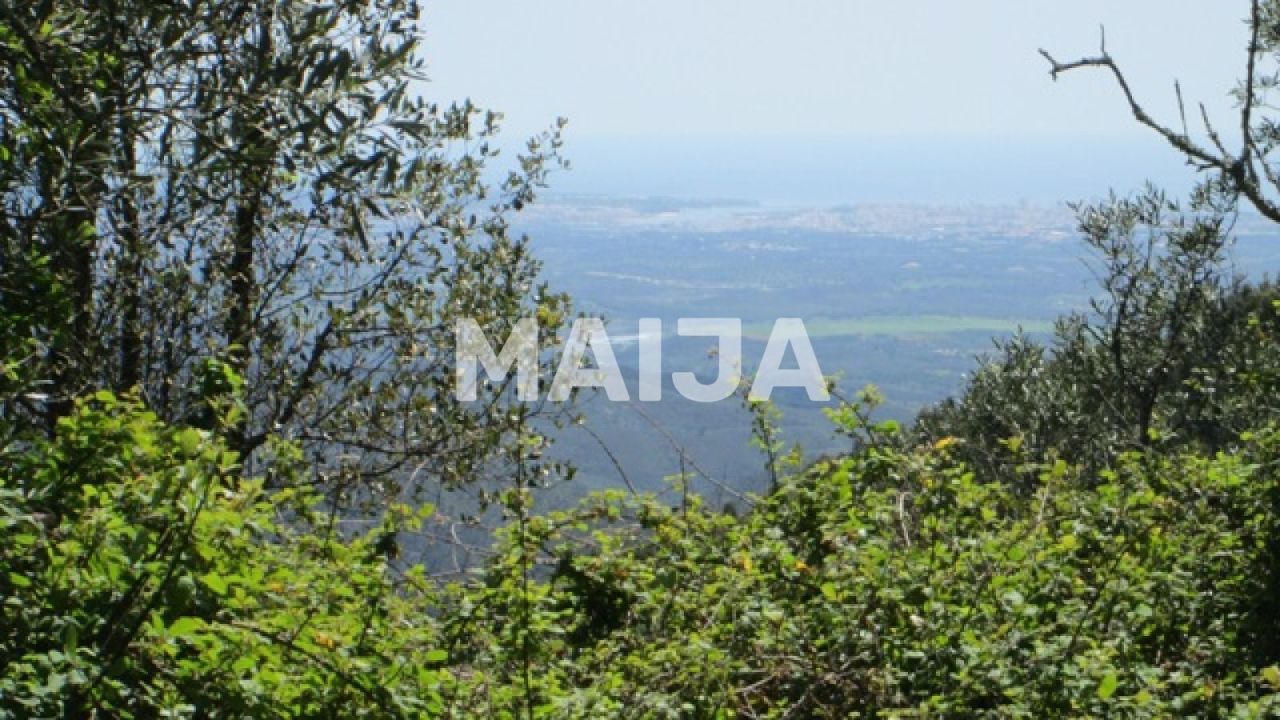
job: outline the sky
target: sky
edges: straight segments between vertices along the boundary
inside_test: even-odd
[[[445,103],[466,98],[505,114],[508,137],[522,137],[567,116],[568,153],[580,168],[562,183],[570,190],[606,186],[639,193],[768,194],[766,177],[742,185],[722,171],[735,158],[773,165],[775,196],[830,188],[836,174],[850,176],[823,201],[876,193],[875,186],[908,188],[944,147],[965,150],[941,174],[962,176],[974,162],[990,164],[990,174],[1011,172],[1029,162],[1061,169],[1056,175],[1075,177],[1105,159],[1119,184],[1135,184],[1145,175],[1167,180],[1183,173],[1179,163],[1136,127],[1114,83],[1101,72],[1078,71],[1053,82],[1037,49],[1043,47],[1064,60],[1097,53],[1100,25],[1106,25],[1108,49],[1125,69],[1137,94],[1155,115],[1173,122],[1177,115],[1173,83],[1178,79],[1188,103],[1203,101],[1223,127],[1231,124],[1230,90],[1243,67],[1245,0],[1016,0],[885,2],[881,0],[643,0],[426,0],[424,49],[431,80],[419,89],[428,99]],[[1010,181],[970,195],[1040,195],[1037,183]],[[1045,185],[1050,196],[1075,189],[1065,180]],[[869,148],[881,156],[870,169]],[[841,169],[861,156],[860,168]]]

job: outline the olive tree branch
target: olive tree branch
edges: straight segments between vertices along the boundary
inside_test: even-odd
[[[1247,76],[1240,109],[1243,147],[1238,157],[1227,151],[1202,105],[1201,114],[1213,149],[1194,141],[1186,131],[1178,132],[1154,119],[1136,97],[1125,74],[1107,50],[1104,28],[1098,55],[1067,62],[1061,62],[1043,48],[1038,51],[1050,63],[1050,75],[1056,81],[1061,74],[1082,68],[1099,68],[1110,72],[1121,91],[1134,118],[1142,125],[1157,133],[1201,170],[1217,170],[1230,180],[1236,190],[1246,197],[1259,213],[1276,222],[1280,222],[1280,205],[1266,196],[1258,180],[1255,159],[1261,155],[1253,141],[1252,124],[1253,109],[1258,102],[1255,92],[1256,63],[1259,52],[1260,14],[1260,0],[1251,2],[1251,35],[1248,50]],[[1181,87],[1176,90],[1182,108]]]

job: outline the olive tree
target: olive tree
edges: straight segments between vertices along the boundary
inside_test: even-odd
[[[1163,123],[1148,112],[1103,39],[1098,55],[1063,63],[1043,49],[1053,77],[1084,69],[1102,69],[1112,76],[1138,122],[1160,135],[1203,175],[1186,203],[1172,201],[1157,188],[1076,207],[1081,237],[1090,253],[1100,292],[1087,311],[1060,320],[1049,347],[1023,336],[999,345],[995,354],[981,365],[962,396],[922,413],[916,431],[933,440],[953,434],[967,441],[961,451],[974,466],[1009,477],[1028,459],[1053,453],[1096,470],[1111,463],[1119,451],[1156,445],[1194,445],[1212,452],[1228,448],[1244,433],[1278,418],[1274,397],[1280,372],[1276,350],[1280,343],[1280,295],[1272,283],[1250,284],[1235,275],[1227,260],[1232,222],[1242,202],[1272,221],[1280,221],[1280,184],[1275,155],[1280,143],[1280,121],[1268,99],[1280,79],[1280,3],[1255,0],[1248,5],[1243,79],[1235,91],[1238,140],[1234,146],[1201,105],[1198,130],[1193,131],[1180,88],[1174,87],[1181,112],[1177,126]]]
[[[499,115],[463,103],[444,104],[422,97],[421,6],[417,0],[172,0],[44,0],[0,5],[0,305],[6,364],[0,410],[11,426],[53,430],[75,397],[94,387],[135,394],[167,422],[210,426],[210,398],[233,392],[244,407],[226,427],[227,441],[249,464],[268,453],[273,437],[295,441],[314,461],[316,483],[345,478],[394,492],[402,479],[467,482],[521,430],[534,408],[510,405],[502,383],[486,385],[476,403],[454,402],[451,361],[454,318],[476,317],[494,337],[505,337],[517,318],[535,313],[552,328],[566,312],[566,300],[541,286],[528,241],[510,231],[510,221],[560,163],[560,123],[532,140],[503,180],[493,173]]]

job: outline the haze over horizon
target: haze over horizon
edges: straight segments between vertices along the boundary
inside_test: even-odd
[[[716,138],[712,137],[578,137],[568,134],[565,154],[573,162],[570,170],[553,173],[549,191],[570,194],[741,199],[788,206],[822,206],[887,202],[959,204],[1050,203],[1100,199],[1112,189],[1122,193],[1139,189],[1148,180],[1178,196],[1191,187],[1196,174],[1154,136],[1058,138],[974,136],[968,137],[903,136],[877,137]]]
[[[1232,87],[1244,56],[1246,3],[1077,2],[1049,5],[993,0],[957,5],[892,5],[865,1],[818,0],[784,7],[761,0],[708,0],[694,4],[663,0],[637,5],[595,0],[435,0],[426,7],[427,98],[444,103],[465,99],[505,114],[504,142],[513,144],[564,116],[569,119],[566,152],[575,169],[553,177],[553,191],[741,197],[769,202],[818,204],[869,201],[979,202],[1074,200],[1131,189],[1150,179],[1176,192],[1188,187],[1193,176],[1173,151],[1137,126],[1109,76],[1084,70],[1051,82],[1040,46],[1065,59],[1098,53],[1099,24],[1107,27],[1108,49],[1125,68],[1139,98],[1159,118],[1171,121],[1178,116],[1173,84],[1177,79],[1190,106],[1202,101],[1225,135],[1231,137]],[[480,37],[487,38],[483,54],[474,50]]]

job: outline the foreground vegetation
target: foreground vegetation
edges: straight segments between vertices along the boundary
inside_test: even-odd
[[[1280,430],[1251,432],[1226,454],[1120,452],[1108,470],[1088,476],[1066,461],[1038,462],[1007,449],[1034,491],[978,477],[957,459],[958,439],[913,446],[847,419],[847,431],[890,440],[784,477],[775,491],[741,519],[703,508],[695,498],[678,508],[622,493],[603,493],[570,512],[538,516],[527,510],[527,489],[513,488],[502,498],[513,519],[499,534],[496,556],[475,581],[444,584],[394,560],[394,532],[414,529],[431,510],[391,507],[379,524],[354,535],[313,493],[264,491],[261,479],[238,479],[235,458],[212,433],[168,427],[136,404],[103,393],[82,401],[51,440],[4,457],[0,522],[4,631],[0,638],[0,714],[9,717],[625,717],[943,717],[976,716],[1269,717],[1280,711],[1280,525]]]

